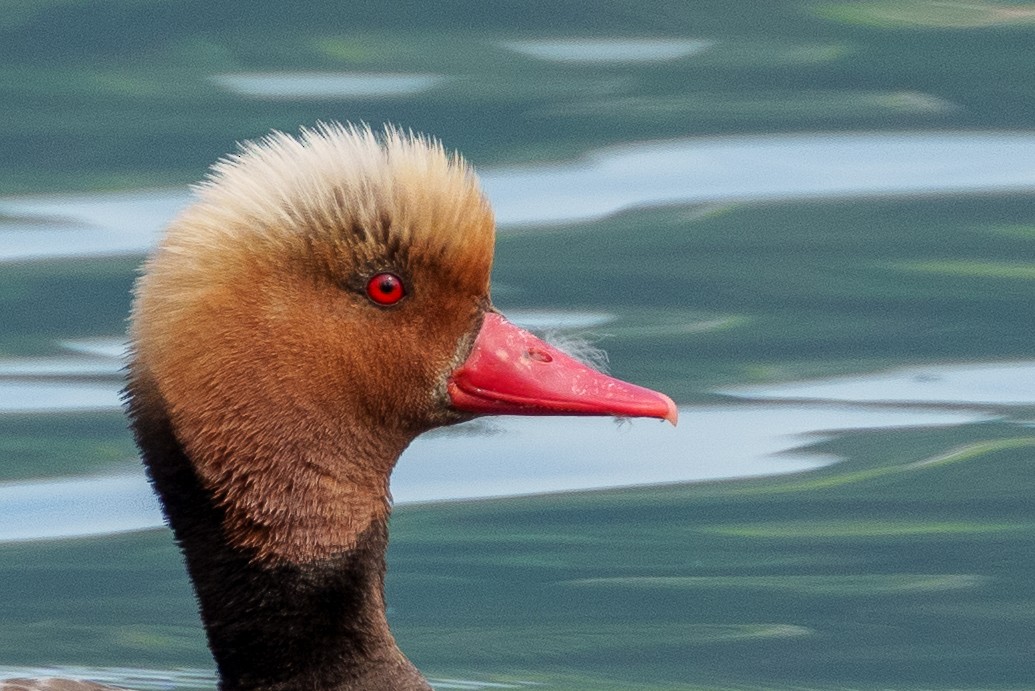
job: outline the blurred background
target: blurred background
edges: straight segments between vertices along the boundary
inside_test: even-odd
[[[179,555],[151,500],[118,404],[124,325],[137,266],[208,165],[242,141],[327,121],[387,123],[435,135],[476,165],[500,224],[493,288],[496,304],[530,329],[589,340],[609,352],[611,373],[670,393],[682,407],[681,427],[590,420],[488,421],[429,436],[409,450],[397,470],[388,587],[390,618],[401,646],[440,689],[1029,689],[1035,670],[1035,430],[1035,3],[932,0],[611,1],[214,3],[197,0],[4,0],[0,19],[0,674],[81,675],[140,688],[215,688],[212,667]]]

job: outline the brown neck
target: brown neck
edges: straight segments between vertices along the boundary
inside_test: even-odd
[[[305,689],[428,691],[431,687],[397,648],[386,621],[383,593],[387,539],[387,514],[375,516],[358,534],[351,535],[349,548],[307,560],[263,560],[228,533],[228,512],[205,486],[176,435],[164,405],[150,381],[134,373],[128,388],[130,416],[143,459],[184,555],[200,604],[201,615],[220,676],[220,688],[228,691]]]

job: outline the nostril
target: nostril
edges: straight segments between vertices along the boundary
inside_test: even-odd
[[[552,358],[550,354],[544,351],[537,349],[529,349],[525,354],[528,359],[534,360],[539,362],[548,363],[552,361]]]

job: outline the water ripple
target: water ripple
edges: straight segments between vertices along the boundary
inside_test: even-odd
[[[688,139],[631,144],[598,150],[572,162],[481,170],[480,176],[501,226],[544,226],[598,219],[623,210],[649,206],[871,196],[880,197],[1035,190],[1035,132],[1016,132],[926,132],[765,135]],[[189,201],[186,190],[152,191],[107,194],[0,199],[0,214],[29,221],[0,223],[0,261],[146,253],[170,218]]]

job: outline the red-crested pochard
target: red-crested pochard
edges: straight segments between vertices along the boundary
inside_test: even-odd
[[[386,621],[383,587],[390,507],[389,476],[402,451],[421,432],[488,414],[647,416],[676,422],[677,408],[667,396],[602,375],[509,322],[495,310],[488,295],[495,233],[492,211],[468,165],[436,142],[388,128],[379,136],[364,128],[328,125],[293,136],[276,133],[217,163],[189,208],[174,220],[137,284],[131,320],[132,354],[127,395],[129,415],[147,470],[187,562],[222,689],[408,691],[432,688],[397,647]],[[22,679],[0,689],[98,689],[97,685],[36,686]]]

